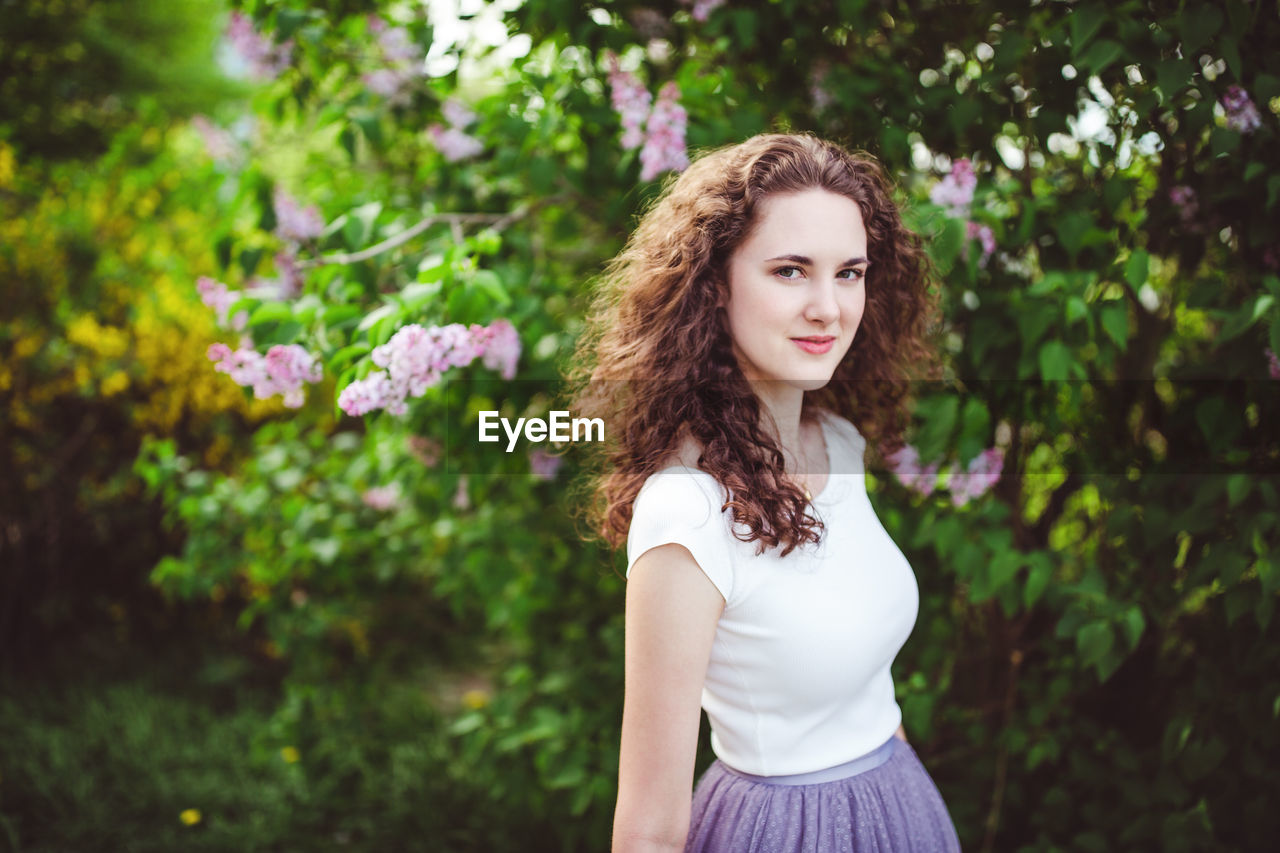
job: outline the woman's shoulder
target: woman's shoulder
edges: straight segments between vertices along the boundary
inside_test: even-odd
[[[663,458],[641,487],[640,495],[648,496],[652,503],[689,509],[693,503],[699,508],[710,503],[710,499],[714,499],[717,506],[722,502],[714,497],[719,484],[714,476],[699,467],[698,462],[701,455],[701,445],[691,437],[686,437]]]

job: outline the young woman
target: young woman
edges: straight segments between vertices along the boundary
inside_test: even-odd
[[[889,667],[918,615],[918,590],[911,568],[876,517],[865,492],[864,454],[869,444],[884,455],[901,446],[909,377],[931,373],[935,354],[926,341],[936,304],[919,238],[904,227],[876,161],[809,135],[768,134],[711,152],[696,161],[664,190],[607,272],[579,351],[575,410],[606,418],[607,466],[597,480],[597,528],[610,544],[627,546],[625,692],[613,851],[781,851],[959,850],[956,833],[937,788],[904,736]],[[709,716],[715,760],[691,793],[701,706]]]

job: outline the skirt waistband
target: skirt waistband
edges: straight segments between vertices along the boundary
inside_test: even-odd
[[[887,762],[899,747],[900,739],[894,734],[882,745],[869,753],[847,762],[831,767],[804,773],[786,775],[764,776],[745,773],[721,763],[726,771],[749,780],[766,784],[790,786],[816,784],[852,777],[876,768]]]

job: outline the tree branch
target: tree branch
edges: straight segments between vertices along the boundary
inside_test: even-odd
[[[442,213],[429,216],[392,237],[354,253],[336,253],[298,262],[298,267],[304,269],[336,264],[350,264],[369,259],[398,247],[411,240],[431,227],[442,222],[449,223],[454,239],[460,241],[462,224],[486,223],[496,230],[501,230],[529,214],[539,203],[534,203],[503,214],[489,213]]]

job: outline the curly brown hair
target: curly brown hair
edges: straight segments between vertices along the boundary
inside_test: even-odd
[[[662,189],[619,255],[606,266],[568,375],[574,416],[601,417],[607,426],[606,441],[595,446],[599,471],[591,478],[585,509],[593,532],[614,548],[625,542],[636,497],[647,478],[669,461],[688,437],[702,450],[697,465],[721,483],[734,520],[748,529],[743,541],[759,541],[758,552],[781,545],[783,556],[802,543],[819,541],[822,524],[808,513],[808,500],[784,475],[784,457],[777,441],[762,427],[760,403],[737,363],[720,298],[728,293],[727,260],[750,234],[761,202],[769,196],[819,188],[844,196],[857,203],[867,232],[869,269],[865,312],[853,343],[825,388],[805,393],[801,418],[812,418],[820,406],[849,419],[884,457],[900,447],[909,416],[910,379],[936,377],[938,348],[933,343],[938,300],[932,269],[918,236],[904,226],[885,173],[874,158],[808,134],[764,134],[705,153]]]

